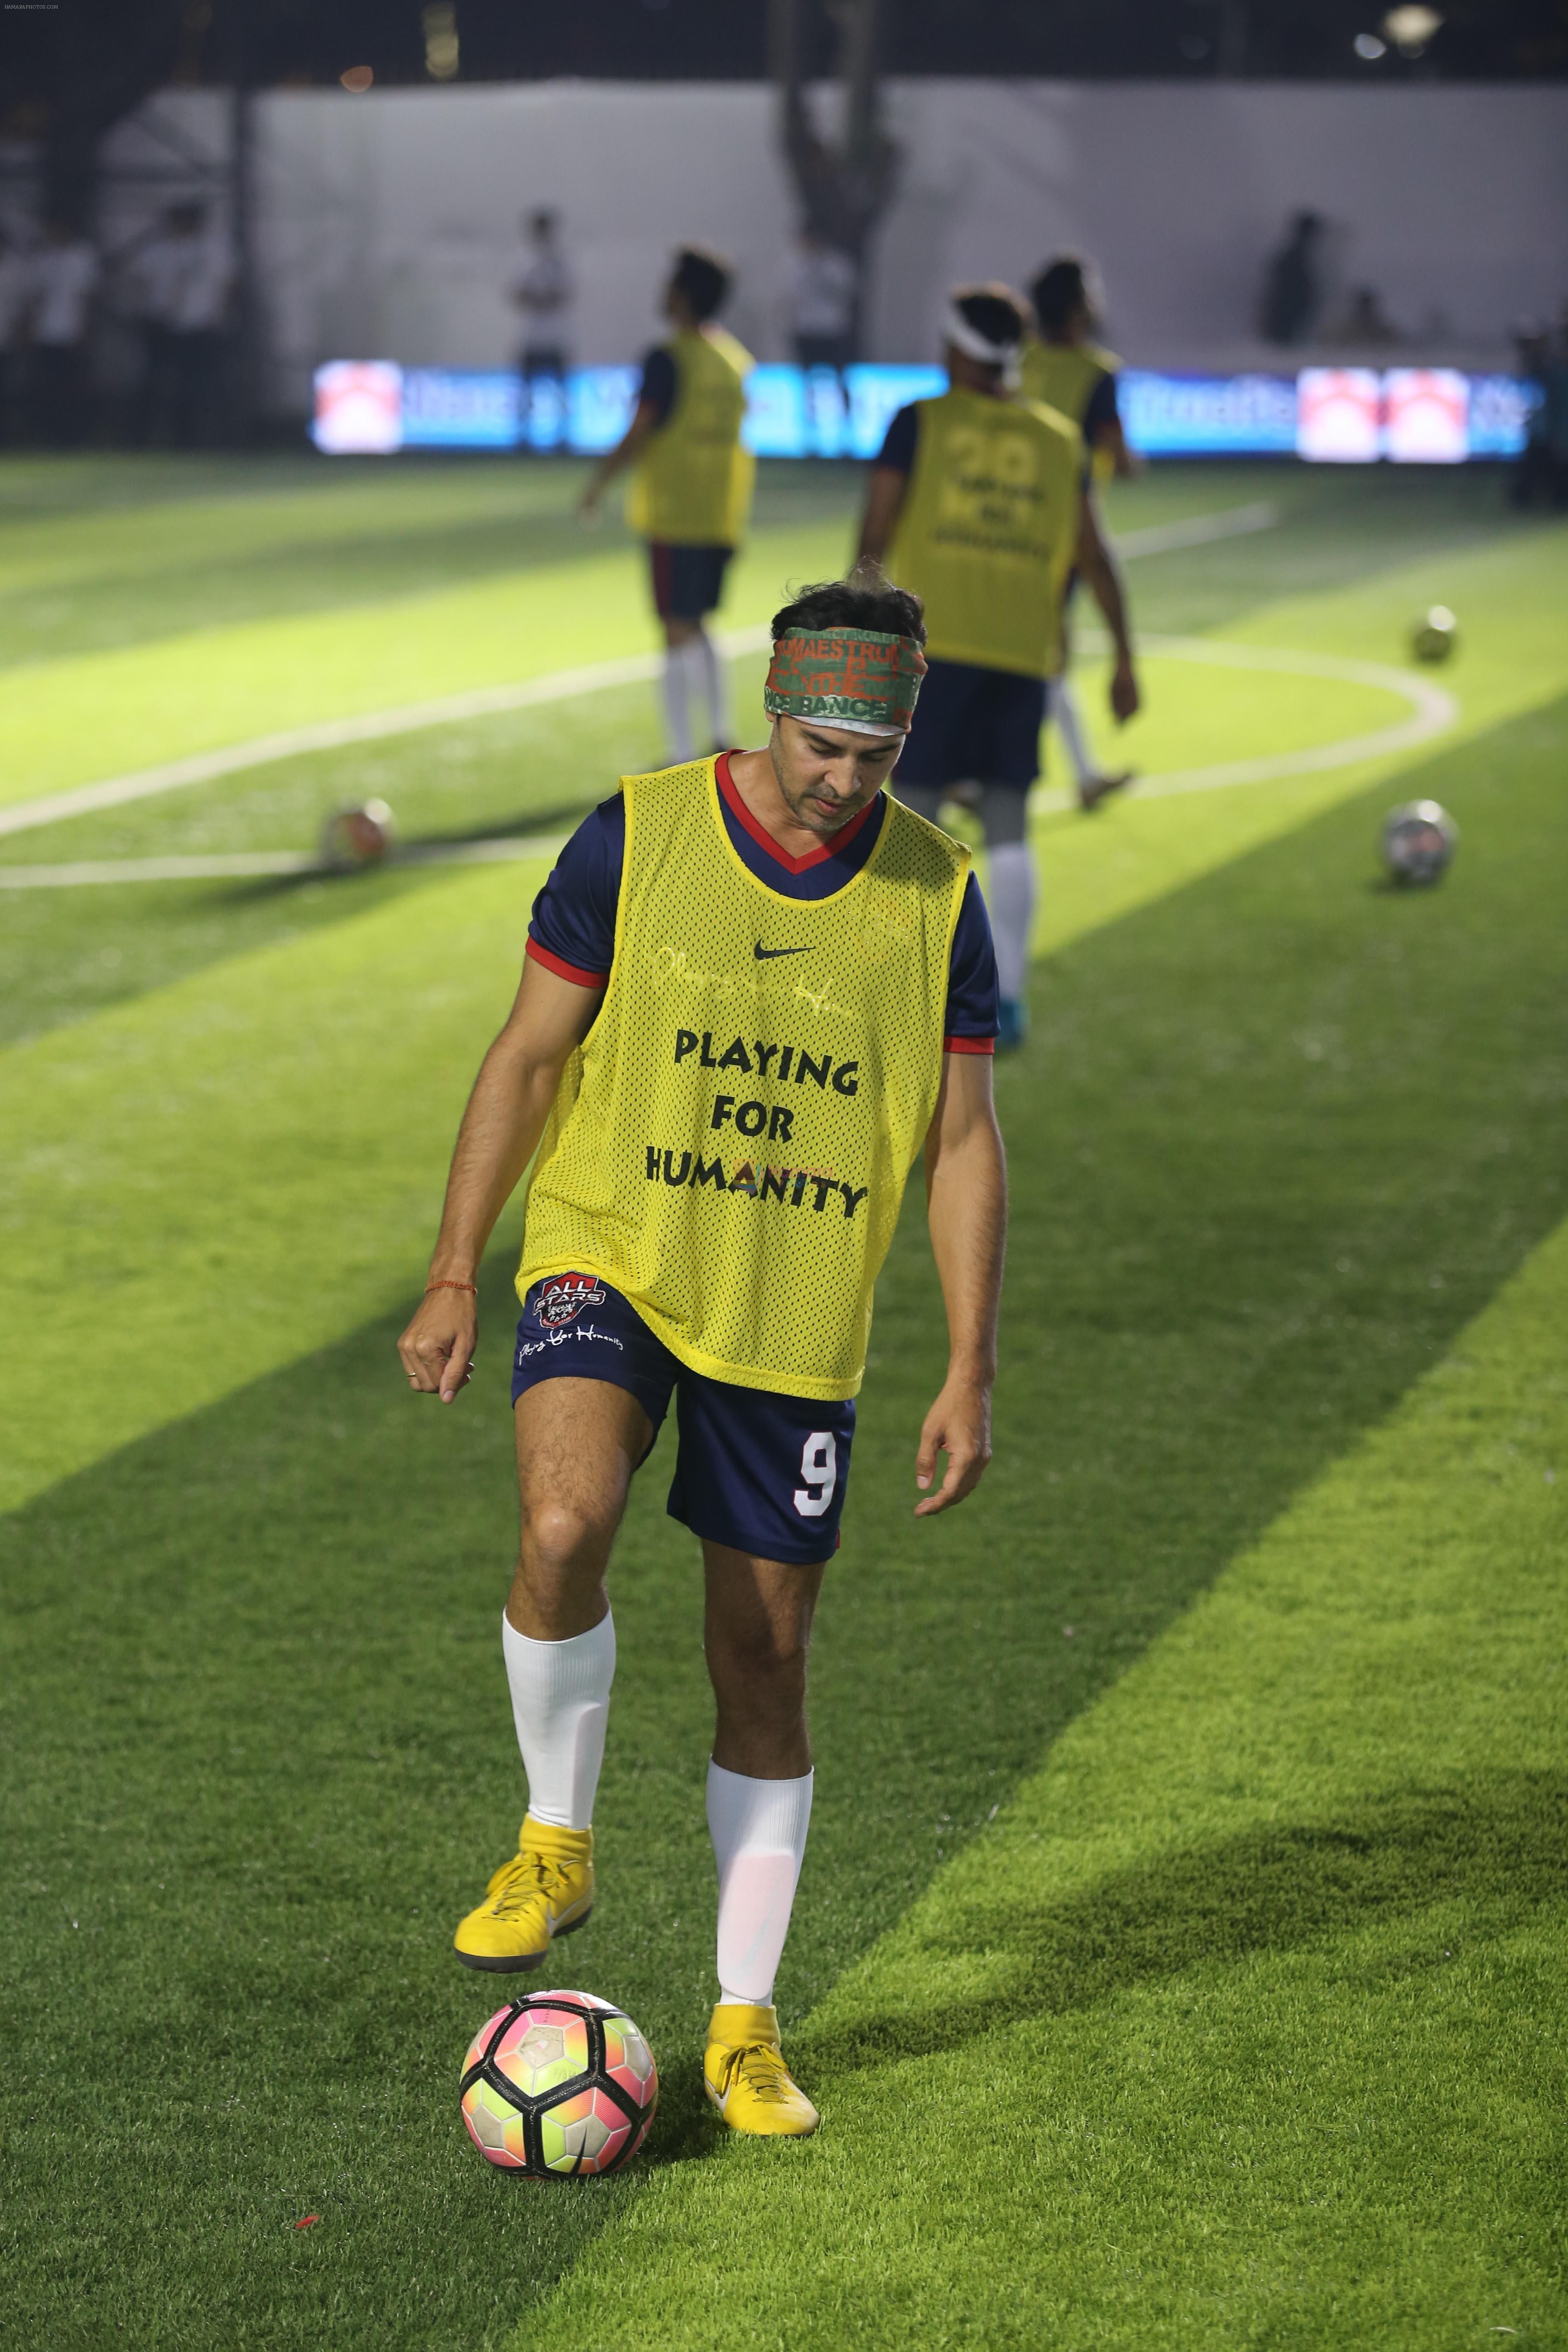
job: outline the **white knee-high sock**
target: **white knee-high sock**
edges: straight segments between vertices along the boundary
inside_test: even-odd
[[[727,748],[731,740],[731,725],[727,663],[705,629],[696,641],[701,658],[704,688],[710,720],[710,741],[716,748]]]
[[[989,899],[1000,995],[1008,999],[1020,999],[1024,994],[1033,916],[1037,898],[1037,877],[1032,853],[1026,842],[997,845],[989,850]]]
[[[667,647],[663,674],[663,683],[668,754],[671,764],[690,760],[695,752],[691,706],[693,695],[705,695],[707,686],[701,640],[690,638],[680,645]]]
[[[814,1774],[774,1781],[735,1774],[710,1761],[707,1786],[707,1817],[720,1875],[717,1961],[721,2000],[729,2002],[770,2005],[805,1850],[811,1810]]]
[[[616,1662],[613,1618],[608,1612],[600,1622],[583,1634],[556,1642],[536,1641],[519,1633],[503,1614],[503,1646],[516,1730],[529,1785],[528,1812],[542,1824],[576,1830],[591,1827],[595,1797],[604,1753],[610,1691]]]
[[[1076,781],[1081,784],[1097,772],[1084,730],[1075,695],[1064,673],[1049,682],[1049,712],[1072,764]]]
[[[686,656],[686,645],[668,646],[665,654],[662,678],[667,739],[667,755],[671,765],[690,759],[694,749],[689,702],[690,675]]]

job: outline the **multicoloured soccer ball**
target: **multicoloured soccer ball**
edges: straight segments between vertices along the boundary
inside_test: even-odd
[[[389,804],[374,797],[364,803],[337,810],[328,818],[321,837],[321,855],[322,866],[339,872],[354,871],[382,861],[394,845],[396,826]]]
[[[1444,605],[1433,605],[1415,625],[1411,635],[1412,650],[1417,659],[1429,664],[1441,663],[1450,657],[1457,645],[1457,623],[1453,612]]]
[[[1386,816],[1382,832],[1382,852],[1386,869],[1394,882],[1407,886],[1426,886],[1438,881],[1453,858],[1458,841],[1458,828],[1450,814],[1436,801],[1423,799],[1398,806]]]
[[[627,2163],[642,2144],[655,2114],[658,2088],[656,2064],[649,2046],[629,2016],[607,2001],[579,1991],[547,1990],[510,2002],[492,2016],[475,2036],[465,2058],[460,2084],[461,2110],[469,2137],[486,2159],[500,2169],[540,2179],[606,2174]]]

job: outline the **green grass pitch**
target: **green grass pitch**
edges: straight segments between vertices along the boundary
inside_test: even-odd
[[[601,1902],[563,1971],[627,2005],[655,2043],[665,2087],[648,2158],[625,2179],[541,2189],[492,2177],[460,2130],[456,2070],[494,1994],[450,1962],[450,1926],[514,1836],[521,1792],[496,1638],[514,1532],[505,1388],[513,1213],[487,1265],[479,1381],[450,1413],[412,1405],[390,1349],[421,1273],[461,1096],[510,995],[541,861],[312,878],[0,891],[1,1791],[8,1897],[0,1924],[0,2336],[26,2347],[1449,2347],[1563,2345],[1568,1455],[1568,529],[1510,520],[1490,474],[1160,471],[1114,499],[1124,534],[1268,499],[1275,527],[1130,562],[1150,698],[1128,751],[1155,781],[1359,739],[1410,714],[1347,663],[1405,669],[1407,623],[1438,599],[1460,615],[1451,721],[1404,751],[1036,820],[1043,887],[1029,1046],[996,1073],[1015,1198],[994,1468],[963,1513],[914,1526],[911,1447],[943,1357],[939,1298],[913,1201],[881,1285],[848,1515],[813,1656],[817,1807],[779,1995],[790,2049],[826,2119],[809,2145],[727,2142],[699,2095],[714,1902],[700,1791],[709,1725],[692,1545],[664,1516],[660,1460],[637,1483],[614,1578],[621,1659],[600,1808]],[[0,688],[8,700],[4,806],[269,732],[640,653],[652,637],[629,542],[573,527],[571,467],[11,461],[0,479]],[[556,832],[659,747],[653,694],[636,685],[245,769],[220,781],[0,837],[0,865],[307,846],[336,801],[382,791],[414,839]],[[724,619],[741,630],[844,558],[856,484],[847,470],[772,468]],[[1460,857],[1436,892],[1381,887],[1373,852],[1384,809],[1429,792],[1459,817]],[[1233,665],[1270,652],[1326,661],[1333,676]],[[752,738],[760,660],[734,665]]]

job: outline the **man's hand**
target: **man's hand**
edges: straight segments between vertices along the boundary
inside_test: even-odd
[[[973,1491],[992,1456],[990,1385],[950,1372],[947,1381],[924,1420],[916,1461],[917,1486],[929,1489],[935,1475],[939,1453],[946,1452],[947,1468],[941,1488],[915,1505],[915,1517],[932,1516],[953,1507]]]
[[[448,1180],[441,1227],[424,1298],[397,1344],[408,1385],[416,1393],[438,1393],[443,1402],[452,1402],[469,1380],[477,1337],[477,1299],[469,1286],[497,1219],[537,1147],[570,1053],[584,1037],[600,1003],[600,993],[563,979],[533,958],[527,958],[511,1013],[486,1055],[464,1114]]]
[[[946,1310],[950,1339],[949,1368],[943,1388],[925,1418],[916,1460],[917,1486],[923,1491],[931,1488],[940,1452],[948,1456],[942,1486],[916,1505],[915,1517],[933,1516],[963,1500],[975,1487],[991,1456],[991,1394],[996,1369],[996,1337],[1006,1217],[1005,1163],[993,1104],[991,1055],[948,1052],[925,1151],[930,1231]]]
[[[428,1291],[398,1342],[398,1349],[412,1389],[420,1393],[438,1393],[443,1402],[451,1402],[469,1381],[478,1337],[477,1300],[470,1292],[444,1287]]]
[[[1141,695],[1130,651],[1123,651],[1117,659],[1110,685],[1110,700],[1111,710],[1118,723],[1124,723],[1135,715],[1141,707]]]
[[[427,1293],[397,1345],[411,1388],[419,1393],[438,1393],[444,1404],[453,1402],[470,1378],[478,1335],[477,1301],[469,1292],[443,1288]]]

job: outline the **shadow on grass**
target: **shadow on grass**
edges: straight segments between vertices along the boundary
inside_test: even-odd
[[[1415,1921],[1425,1908],[1457,1898],[1489,1905],[1502,1901],[1518,1916],[1568,1900],[1568,1775],[1552,1771],[1481,1775],[1459,1787],[1393,1790],[1330,1822],[1274,1825],[1227,1841],[1162,1856],[1058,1903],[988,1899],[965,1906],[961,1934],[928,1936],[922,1948],[939,1960],[984,1955],[985,1991],[973,2000],[905,2009],[802,2036],[814,2065],[843,2072],[956,2050],[1001,2027],[1090,2008],[1110,1998],[1194,1971],[1303,1947],[1388,1918]],[[1437,1964],[1430,1950],[1409,1956],[1410,1970]]]

